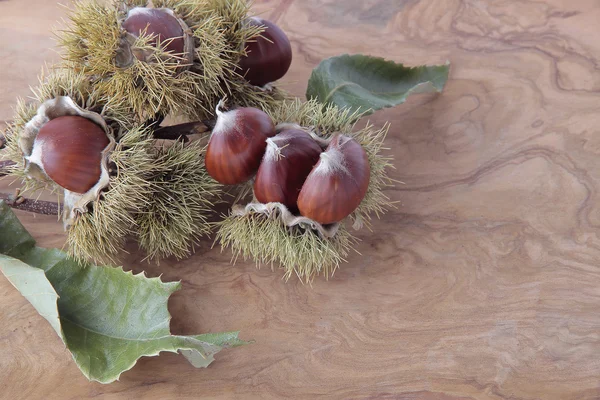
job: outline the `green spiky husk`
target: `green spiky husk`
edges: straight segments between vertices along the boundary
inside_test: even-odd
[[[145,130],[141,128],[135,128],[126,132],[108,158],[114,165],[116,172],[111,178],[109,189],[102,193],[101,198],[92,205],[90,211],[79,216],[68,230],[67,241],[68,253],[76,259],[84,261],[94,261],[99,263],[114,264],[118,262],[120,253],[124,252],[126,239],[130,236],[137,234],[139,227],[136,222],[135,215],[150,207],[152,200],[153,188],[150,181],[156,169],[156,159],[153,155],[154,140],[148,139]]]
[[[191,254],[200,237],[209,234],[212,226],[206,221],[214,202],[218,200],[220,191],[218,184],[207,175],[202,162],[203,147],[197,141],[188,145],[179,142],[156,147],[156,140],[148,139],[143,129],[132,129],[125,134],[109,158],[116,166],[117,172],[111,179],[110,186],[99,201],[95,202],[90,212],[81,215],[69,229],[67,244],[71,255],[77,259],[115,264],[119,259],[120,253],[124,252],[127,237],[134,238],[150,260],[156,261],[171,256],[181,259]]]
[[[178,58],[148,44],[149,36],[140,35],[133,47],[155,52],[154,62],[148,63],[133,59],[133,64],[125,68],[116,67],[115,59],[122,34],[120,24],[128,9],[138,6],[146,6],[148,2],[143,0],[114,1],[112,6],[103,5],[96,1],[77,2],[70,15],[71,23],[66,29],[58,32],[59,42],[64,51],[66,65],[93,78],[95,90],[110,103],[122,107],[130,107],[141,122],[157,115],[180,114],[193,119],[210,119],[220,98],[228,97],[232,105],[252,105],[270,110],[283,95],[280,90],[264,91],[248,84],[236,73],[235,68],[241,56],[245,54],[244,43],[260,34],[261,28],[244,26],[243,22],[247,17],[250,5],[244,0],[155,0],[153,6],[169,8],[189,26],[194,38],[194,62],[188,70],[181,71]]]
[[[179,259],[189,256],[200,237],[211,232],[207,218],[219,196],[220,186],[206,172],[202,158],[204,150],[197,141],[188,145],[177,142],[168,146],[164,146],[155,150],[155,169],[150,180],[153,189],[150,195],[152,199],[143,210],[136,215],[137,235],[140,247],[145,250],[149,259],[158,260],[172,255]]]
[[[66,245],[68,253],[76,259],[106,263],[115,262],[117,254],[123,250],[125,237],[130,233],[130,228],[135,222],[131,216],[131,211],[148,199],[144,176],[148,168],[153,168],[153,159],[149,154],[153,141],[146,138],[147,134],[142,128],[128,130],[109,157],[119,172],[111,181],[110,190],[102,193],[102,201],[94,202],[90,212],[82,214],[68,230]],[[117,136],[135,119],[123,109],[107,106],[92,88],[90,79],[83,74],[67,69],[56,69],[39,77],[40,85],[33,89],[33,102],[18,101],[15,116],[6,133],[7,145],[4,156],[16,163],[10,170],[11,174],[22,180],[21,194],[29,193],[44,189],[62,196],[63,189],[51,180],[41,180],[29,178],[25,172],[23,154],[19,146],[19,137],[25,126],[37,113],[38,106],[48,100],[61,96],[68,96],[81,108],[101,114]]]
[[[106,105],[91,87],[90,79],[84,74],[65,69],[59,69],[40,79],[41,83],[35,90],[32,103],[18,102],[15,116],[6,133],[6,148],[2,153],[2,157],[16,162],[9,169],[10,174],[23,181],[22,194],[44,189],[55,192],[60,197],[64,190],[49,179],[44,181],[28,178],[24,170],[24,160],[19,144],[19,136],[26,124],[35,116],[38,106],[47,100],[60,96],[69,96],[82,108],[101,114],[109,124],[117,139],[116,147],[109,155],[108,159],[115,171],[111,177],[109,186],[101,195],[100,199],[89,206],[89,211],[78,216],[68,229],[66,245],[68,253],[77,260],[111,264],[118,263],[120,255],[124,251],[127,237],[137,238],[141,247],[148,252],[148,257],[156,260],[172,255],[181,258],[189,254],[198,237],[209,232],[210,225],[206,222],[206,216],[219,193],[218,186],[205,172],[202,161],[203,147],[199,144],[184,145],[178,142],[169,147],[156,147],[157,141],[151,138],[146,128],[134,124],[135,118],[125,110],[114,105]]]
[[[342,226],[333,238],[328,239],[320,237],[312,231],[297,227],[289,228],[283,225],[277,217],[269,218],[262,214],[251,213],[241,217],[226,217],[219,225],[219,229],[216,240],[224,247],[231,247],[234,260],[241,256],[244,260],[251,259],[259,265],[270,265],[272,269],[278,266],[283,268],[286,281],[295,274],[301,281],[309,282],[317,275],[322,274],[327,277],[332,275],[341,262],[345,261],[350,249],[357,240]]]
[[[25,162],[22,151],[19,146],[19,132],[21,132],[27,122],[35,116],[38,108],[32,103],[27,103],[22,99],[18,98],[13,119],[4,132],[6,142],[5,147],[0,156],[3,159],[12,161],[14,164],[4,169],[7,175],[11,176],[22,182],[21,189],[23,193],[29,192],[34,193],[44,189],[52,190],[56,187],[49,181],[41,181],[28,178],[25,172]]]
[[[343,224],[335,235],[331,238],[322,237],[311,229],[298,226],[289,229],[276,215],[269,216],[252,212],[242,216],[231,214],[220,223],[216,240],[224,247],[231,247],[235,258],[252,259],[261,264],[279,265],[284,269],[286,279],[294,274],[304,281],[309,281],[316,275],[322,274],[329,277],[346,257],[355,240]],[[392,167],[391,158],[382,155],[383,144],[388,128],[387,124],[378,130],[368,123],[364,128],[355,130],[355,123],[361,115],[340,109],[332,105],[325,106],[315,101],[304,102],[296,100],[283,102],[277,107],[268,112],[276,123],[295,123],[311,130],[324,139],[329,139],[334,133],[341,133],[352,137],[363,146],[367,154],[371,170],[369,187],[366,196],[350,217],[356,227],[368,224],[373,214],[378,216],[394,205],[384,193],[385,188],[391,186],[393,182],[387,174],[388,168]]]

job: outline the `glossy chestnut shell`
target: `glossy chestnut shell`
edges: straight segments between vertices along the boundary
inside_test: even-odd
[[[331,141],[325,152],[321,153],[319,162],[315,165],[302,187],[298,200],[298,206],[300,214],[322,224],[328,224],[338,222],[350,215],[359,205],[367,192],[370,179],[370,166],[366,152],[358,142],[347,136],[337,135]]]
[[[101,173],[102,152],[109,144],[109,140],[104,130],[95,123],[85,117],[77,116],[62,116],[51,120],[43,125],[37,134],[34,144],[34,153],[36,147],[40,149],[42,166],[47,176],[60,186],[70,191],[81,194],[88,192],[100,179]]]
[[[255,108],[247,107],[233,110],[225,113],[219,112],[217,122],[211,134],[205,157],[205,165],[208,173],[217,181],[223,184],[239,184],[248,180],[257,172],[266,147],[266,139],[275,135],[275,127],[271,118],[263,111]]]
[[[314,165],[318,162],[321,148],[305,131],[298,129],[286,129],[267,141],[267,149],[257,173],[254,185],[254,192],[256,199],[262,203],[277,202],[284,204],[292,213],[298,213],[297,200],[303,184]]]
[[[130,10],[127,17],[122,24],[122,28],[131,34],[137,37],[143,32],[152,37],[150,43],[157,47],[159,43],[164,44],[166,50],[176,54],[180,54],[184,53],[185,48],[183,28],[176,17],[172,13],[166,9],[141,7],[137,7]]]
[[[247,55],[242,57],[239,62],[240,74],[244,76],[247,81],[253,85],[261,87],[268,83],[273,82],[281,78],[287,73],[292,61],[292,50],[290,42],[286,34],[274,23],[257,17],[253,17],[248,20],[248,24],[252,26],[264,26],[265,30],[257,37],[246,43],[246,49]]]

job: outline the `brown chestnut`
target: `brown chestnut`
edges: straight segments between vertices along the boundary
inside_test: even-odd
[[[328,224],[338,222],[350,215],[359,205],[367,192],[370,179],[370,168],[367,154],[360,144],[348,136],[337,135],[331,141],[325,152],[321,153],[319,161],[308,176],[301,190],[298,200],[298,206],[300,214],[322,224]]]
[[[166,50],[175,54],[181,54],[185,52],[184,32],[183,28],[179,21],[170,9],[156,8],[137,7],[130,10],[126,18],[122,24],[123,29],[136,37],[145,31],[145,35],[152,36],[150,43],[156,47],[159,43],[164,45]]]
[[[322,151],[320,146],[315,142],[307,132],[299,129],[286,129],[272,138],[267,139],[267,146],[264,156],[257,173],[254,185],[254,192],[256,199],[262,203],[277,202],[284,204],[291,212],[298,213],[297,200],[303,184],[313,167],[318,161]]]
[[[266,147],[266,139],[275,135],[275,126],[268,114],[256,108],[249,107],[236,109],[226,112],[221,112],[217,106],[217,121],[210,137],[205,157],[205,165],[208,173],[217,181],[223,184],[238,184],[246,181],[252,177],[258,169]]]
[[[286,34],[274,23],[257,17],[253,17],[248,19],[247,23],[251,26],[264,26],[265,30],[257,37],[246,43],[246,49],[247,55],[242,57],[239,62],[240,72],[250,84],[257,86],[263,86],[268,83],[273,82],[281,78],[287,73],[292,61],[292,50],[290,42]]]
[[[61,116],[47,122],[41,127],[35,139],[30,161],[39,164],[43,169],[48,177],[60,186],[70,191],[81,194],[88,192],[100,179],[101,173],[102,152],[109,144],[109,138],[101,127],[89,119],[81,116]]]

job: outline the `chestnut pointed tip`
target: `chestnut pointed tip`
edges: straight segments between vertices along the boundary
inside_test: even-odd
[[[350,215],[360,204],[367,193],[370,180],[370,167],[367,154],[360,144],[350,137],[340,135],[333,138],[325,152],[322,153],[320,159],[307,178],[298,197],[298,207],[301,214],[322,224],[329,224],[339,222]]]
[[[251,178],[258,169],[267,145],[266,139],[275,134],[275,127],[271,118],[263,111],[255,108],[248,107],[235,109],[231,111],[220,111],[214,128],[210,138],[205,157],[205,166],[210,176],[220,183],[230,185],[243,183]]]

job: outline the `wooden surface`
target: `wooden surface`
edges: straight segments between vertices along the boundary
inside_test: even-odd
[[[126,264],[170,280],[182,279],[184,288],[170,301],[174,333],[192,333],[240,329],[242,338],[256,340],[256,344],[223,352],[207,370],[196,370],[181,356],[170,354],[144,359],[116,383],[106,386],[86,381],[51,328],[3,277],[0,281],[0,397],[8,399],[145,398],[278,399],[282,398],[478,400],[491,399],[599,399],[600,391],[600,5],[597,0],[371,0],[254,1],[256,9],[281,25],[293,41],[294,63],[283,84],[296,95],[303,95],[310,70],[323,58],[342,53],[371,53],[411,64],[452,62],[451,78],[442,96],[419,96],[398,108],[378,113],[373,119],[378,125],[389,119],[393,126],[387,141],[397,161],[393,177],[407,183],[387,192],[400,206],[374,225],[374,233],[360,232],[359,252],[328,281],[316,280],[311,288],[294,281],[282,283],[280,272],[254,268],[252,263],[229,264],[230,253],[210,248],[208,239],[198,254],[186,262],[148,266],[133,252]],[[26,95],[42,63],[56,58],[48,32],[62,12],[53,1],[39,0],[0,0],[0,120],[10,118],[15,96]],[[55,218],[18,214],[42,246],[61,246],[65,238]],[[10,190],[5,179],[0,190]]]

